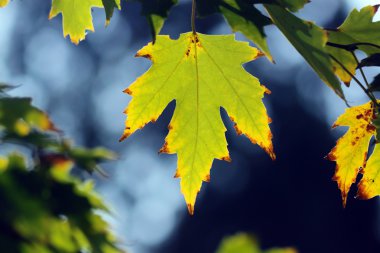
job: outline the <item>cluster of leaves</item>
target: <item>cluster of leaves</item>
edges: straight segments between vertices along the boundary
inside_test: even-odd
[[[237,253],[235,252],[244,253],[297,253],[297,250],[293,248],[274,248],[266,250],[261,250],[258,241],[252,236],[248,234],[244,233],[238,233],[238,234],[224,238],[217,250],[216,253]]]
[[[73,168],[78,170],[76,174],[82,170],[89,172],[100,169],[98,163],[115,158],[115,154],[102,148],[89,149],[72,146],[69,141],[62,138],[53,124],[45,113],[31,105],[31,98],[15,98],[7,96],[4,91],[8,86],[0,84],[0,147],[17,145],[17,150],[26,150],[22,153],[12,152],[0,157],[0,203],[0,244],[3,251],[29,253],[36,252],[47,253],[60,252],[75,253],[82,252],[105,253],[121,253],[117,240],[112,234],[108,225],[99,214],[99,212],[109,212],[101,199],[94,190],[94,184],[91,180],[83,181],[72,173]]]
[[[234,41],[232,36],[204,35],[194,32],[182,34],[178,40],[172,40],[166,36],[157,36],[157,42],[149,44],[138,52],[137,56],[146,57],[153,62],[152,68],[124,91],[133,97],[126,111],[127,117],[125,130],[121,140],[127,137],[150,122],[154,122],[172,99],[176,101],[176,109],[172,120],[169,125],[169,132],[161,152],[178,154],[178,166],[175,177],[181,177],[181,190],[184,195],[190,213],[193,214],[195,201],[203,181],[208,182],[210,178],[210,168],[214,159],[230,161],[224,134],[225,129],[220,118],[220,107],[224,108],[234,123],[237,133],[246,135],[252,142],[259,145],[274,159],[271,132],[268,125],[270,120],[262,103],[263,94],[267,91],[258,81],[243,70],[241,64],[254,59],[261,54],[252,49],[248,49],[243,43]],[[371,21],[378,7],[366,6],[361,11],[353,10],[343,24],[335,30],[322,28],[308,21],[302,20],[291,13],[303,7],[306,1],[255,1],[262,3],[270,16],[270,19],[259,12],[252,1],[198,1],[198,13],[203,16],[218,12],[222,13],[233,30],[242,32],[258,46],[271,61],[272,59],[265,40],[264,26],[272,23],[276,25],[329,87],[345,100],[340,80],[348,86],[355,73],[356,68],[371,64],[370,58],[363,61],[360,65],[353,51],[357,49],[364,51],[371,57],[378,52],[375,44],[377,32],[367,32],[376,30],[379,23]],[[341,192],[345,203],[345,192]],[[343,188],[338,181],[339,188]]]
[[[362,143],[367,143],[376,130],[378,104],[372,92],[379,89],[380,75],[370,85],[363,74],[362,67],[367,66],[379,65],[380,46],[378,46],[380,22],[372,22],[378,6],[368,6],[351,12],[341,26],[333,29],[324,29],[311,22],[297,17],[294,13],[304,7],[308,0],[226,0],[192,1],[200,18],[217,13],[223,15],[233,32],[240,32],[257,45],[261,52],[245,43],[235,41],[233,35],[205,35],[196,33],[193,21],[193,32],[182,34],[178,40],[172,40],[168,36],[158,35],[171,8],[176,4],[178,0],[135,0],[142,4],[142,15],[146,16],[152,31],[153,41],[138,52],[137,56],[149,58],[153,63],[152,68],[124,91],[133,97],[126,111],[128,116],[121,141],[150,122],[155,122],[170,101],[176,100],[176,109],[169,127],[169,133],[161,152],[178,154],[178,166],[175,177],[181,177],[181,190],[184,195],[190,214],[194,211],[195,200],[203,181],[210,181],[210,169],[214,159],[230,161],[225,134],[226,130],[220,116],[220,108],[224,108],[234,123],[237,133],[246,135],[251,141],[261,147],[274,159],[272,136],[269,126],[270,119],[262,102],[263,95],[270,92],[243,69],[241,65],[264,54],[272,62],[273,58],[267,44],[267,37],[264,30],[266,26],[274,25],[281,31],[327,85],[332,88],[339,97],[346,101],[342,86],[342,82],[349,87],[351,80],[355,80],[372,101],[373,107],[371,117],[364,117],[367,123],[366,133],[350,146],[364,150]],[[91,8],[105,8],[106,24],[110,22],[114,9],[121,9],[121,0],[82,0],[73,7],[72,0],[53,0],[49,18],[62,14],[64,36],[69,35],[73,43],[77,44],[85,38],[86,30],[93,31]],[[337,162],[335,178],[342,193],[344,205],[350,186],[355,180],[360,168],[365,168],[366,155],[358,162],[343,161],[339,146],[347,149],[347,141],[340,141],[328,157]],[[350,123],[338,119],[337,125],[347,124],[361,129],[362,118],[352,118]],[[356,49],[362,51],[369,56],[360,63],[355,54]],[[358,67],[366,83],[366,87],[355,77]],[[262,14],[257,5],[263,6],[268,15]],[[1,0],[1,6],[5,6],[9,1]],[[363,193],[359,195],[368,197],[373,195]]]

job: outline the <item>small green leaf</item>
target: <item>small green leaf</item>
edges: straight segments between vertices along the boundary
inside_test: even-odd
[[[282,7],[275,4],[266,4],[265,7],[270,15],[272,20],[297,50],[305,59],[327,85],[335,91],[337,95],[344,99],[344,95],[339,81],[335,75],[333,69],[333,65],[325,47],[327,40],[327,33],[311,22],[305,21],[297,17]]]
[[[114,8],[121,9],[120,0],[102,0],[102,4],[103,3],[106,15],[106,25],[108,25],[113,15],[114,9]]]
[[[258,243],[255,238],[248,234],[242,233],[240,233],[235,235],[224,238],[220,244],[218,249],[215,253],[238,253],[236,252],[243,253],[259,253],[263,252],[261,251]]]
[[[238,234],[224,238],[217,249],[216,253],[297,253],[297,250],[293,248],[273,248],[265,251],[260,249],[260,245],[254,237],[248,234],[244,233],[238,233]]]
[[[150,27],[153,40],[154,42],[156,38],[156,37],[160,32],[168,15],[170,10],[173,6],[177,4],[178,0],[138,0],[142,5],[142,12],[141,14],[147,18]]]

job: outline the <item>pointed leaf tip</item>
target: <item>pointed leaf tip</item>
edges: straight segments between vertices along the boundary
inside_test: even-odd
[[[195,215],[194,214],[194,206],[190,204],[187,204],[188,211],[191,216]]]

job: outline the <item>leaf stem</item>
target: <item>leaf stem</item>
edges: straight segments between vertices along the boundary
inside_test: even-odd
[[[358,66],[364,81],[365,81],[365,83],[367,87],[367,89],[369,88],[369,84],[367,79],[361,66],[360,65],[359,61],[355,53],[356,52],[351,51],[351,53],[353,56]]]
[[[348,51],[353,51],[359,48],[357,47],[360,46],[369,46],[374,47],[380,49],[380,46],[372,43],[365,42],[361,42],[349,44],[346,45],[340,44],[329,42],[327,42],[326,45],[329,46],[333,47],[338,48],[344,49]]]
[[[196,0],[192,0],[192,7],[191,22],[192,31],[195,36],[196,33],[195,25],[196,13]]]
[[[344,71],[350,75],[353,80],[355,80],[355,81],[366,94],[371,100],[376,108],[379,108],[379,106],[376,99],[371,92],[369,92],[359,80],[343,65],[337,58],[330,54],[328,55],[337,63],[341,66]]]

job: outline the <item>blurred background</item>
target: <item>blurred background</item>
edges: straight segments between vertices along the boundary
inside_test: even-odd
[[[256,235],[263,247],[294,246],[302,253],[380,252],[380,207],[378,198],[367,201],[354,200],[356,186],[352,188],[346,209],[342,208],[340,193],[335,182],[331,181],[335,164],[324,159],[345,128],[331,130],[330,126],[346,106],[317,76],[274,26],[267,27],[268,43],[277,64],[272,64],[263,57],[246,65],[246,69],[261,80],[273,93],[264,99],[271,118],[277,160],[273,162],[258,146],[252,145],[244,136],[237,136],[223,110],[222,114],[228,130],[227,135],[232,163],[215,161],[211,173],[211,183],[204,183],[198,198],[194,217],[189,216],[177,179],[173,179],[176,167],[176,156],[157,155],[167,133],[167,127],[174,109],[174,104],[170,104],[156,124],[150,124],[123,143],[118,142],[124,127],[125,116],[123,112],[131,97],[121,92],[150,67],[149,60],[134,58],[135,52],[151,40],[148,24],[140,14],[140,3],[123,3],[122,12],[116,11],[109,27],[104,27],[104,10],[93,9],[95,33],[89,33],[86,40],[76,46],[62,36],[61,17],[48,21],[50,1],[30,1],[14,0],[5,8],[0,10],[0,82],[20,86],[10,92],[11,96],[32,96],[34,105],[48,112],[55,123],[78,144],[91,147],[104,146],[119,153],[119,160],[105,165],[109,178],[96,177],[98,190],[112,209],[113,215],[107,218],[130,253],[214,252],[223,237],[240,232],[248,232]],[[300,17],[314,21],[322,27],[338,27],[351,9],[378,3],[377,1],[314,0],[298,13]],[[182,0],[172,11],[161,33],[177,38],[179,34],[190,30],[190,1]],[[198,32],[213,34],[232,33],[220,15],[214,15],[197,21]],[[363,92],[354,85],[345,91],[349,103],[355,105],[368,102]],[[368,68],[366,72],[370,80],[379,70]],[[237,34],[238,40],[246,40],[241,34]]]

